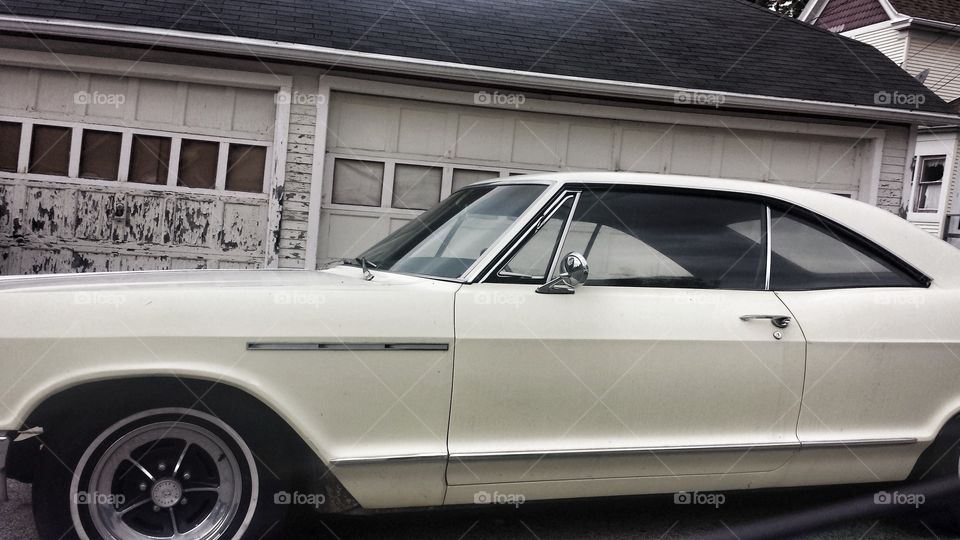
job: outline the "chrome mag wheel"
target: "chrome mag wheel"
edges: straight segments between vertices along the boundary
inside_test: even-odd
[[[92,527],[101,538],[112,540],[208,540],[240,537],[256,506],[257,480],[255,465],[247,447],[235,432],[216,418],[199,412],[183,410],[173,412],[156,410],[137,415],[110,427],[84,454],[71,489],[74,518],[78,532]],[[238,518],[244,521],[237,527]]]

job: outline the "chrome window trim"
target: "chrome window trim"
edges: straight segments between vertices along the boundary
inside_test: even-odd
[[[764,290],[769,291],[771,286],[772,260],[772,225],[771,210],[769,204],[764,204],[766,228],[766,260],[765,281]]]
[[[546,275],[546,279],[548,283],[553,275],[554,277],[557,267],[562,256],[562,252],[569,229],[571,227],[573,218],[575,214],[579,204],[581,193],[580,191],[576,191],[574,195],[574,201],[569,214],[565,223],[557,245],[555,249],[554,257]]]
[[[7,456],[12,437],[11,433],[0,433],[0,503],[8,502],[6,467]]]
[[[490,268],[479,281],[483,282],[489,279],[523,246],[527,239],[540,230],[543,224],[547,221],[570,199],[575,198],[570,213],[565,222],[563,232],[556,247],[557,252],[554,256],[543,279],[548,280],[559,258],[559,251],[562,246],[574,212],[579,200],[579,192],[564,190],[536,219],[535,223],[526,230]]]

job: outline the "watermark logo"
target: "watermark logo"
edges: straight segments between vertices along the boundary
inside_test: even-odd
[[[81,305],[109,305],[118,306],[126,302],[126,298],[123,294],[98,291],[96,292],[79,292],[74,294],[74,304]]]
[[[502,493],[495,491],[491,493],[486,491],[479,491],[474,494],[474,504],[488,504],[511,505],[516,508],[525,503],[526,499],[523,494],[514,494]]]
[[[898,91],[891,92],[881,91],[874,94],[874,104],[881,106],[911,106],[916,107],[925,104],[927,99],[925,95],[921,94],[902,93]]]
[[[674,93],[674,103],[680,105],[712,106],[718,108],[725,103],[726,99],[724,95],[710,92],[693,92],[682,91]]]
[[[712,506],[718,508],[725,503],[726,499],[724,494],[720,493],[705,493],[696,491],[692,492],[681,491],[674,494],[674,503],[680,505],[699,505]]]
[[[474,102],[476,105],[491,106],[511,106],[515,108],[519,108],[525,104],[526,98],[524,94],[520,93],[502,93],[496,90],[492,93],[485,91],[479,91],[474,94]]]
[[[284,491],[274,493],[274,503],[278,505],[291,505],[312,506],[318,508],[325,504],[325,495],[317,493],[301,493],[297,491],[291,493]]]
[[[918,307],[925,303],[925,298],[919,294],[911,293],[899,293],[878,292],[871,295],[875,304],[885,306],[911,306]]]
[[[315,93],[307,93],[296,91],[292,92],[280,91],[274,95],[274,102],[279,105],[301,105],[314,106],[326,104],[326,95]]]
[[[102,493],[96,492],[91,493],[84,491],[78,491],[74,496],[74,503],[78,505],[104,505],[121,506],[125,504],[125,496],[121,494]]]
[[[273,298],[274,303],[280,305],[302,305],[318,307],[326,303],[326,297],[322,294],[299,291],[294,292],[280,292],[274,293]]]
[[[526,302],[526,297],[522,295],[506,292],[479,292],[474,298],[476,304],[481,305],[505,305],[517,307]]]
[[[925,503],[925,495],[921,493],[902,493],[898,491],[891,492],[881,491],[874,494],[874,503],[878,505],[899,505],[912,506],[918,508]]]
[[[103,93],[96,91],[92,92],[80,91],[74,94],[74,103],[77,105],[99,105],[112,106],[116,108],[122,107],[126,100],[125,94]]]

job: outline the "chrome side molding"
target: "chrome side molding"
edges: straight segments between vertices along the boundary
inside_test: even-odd
[[[305,351],[326,350],[349,351],[375,351],[379,350],[390,351],[447,351],[450,347],[448,343],[334,343],[302,342],[247,342],[247,350],[254,351],[258,350],[265,351]]]

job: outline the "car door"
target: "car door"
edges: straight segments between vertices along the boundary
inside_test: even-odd
[[[882,249],[821,216],[786,206],[772,210],[772,261],[771,286],[803,326],[808,345],[804,406],[798,422],[798,435],[812,461],[830,451],[829,462],[842,465],[851,481],[872,481],[906,476],[922,446],[913,443],[933,438],[944,418],[957,408],[956,385],[960,372],[956,342],[957,298],[934,286],[928,288],[926,278]]]
[[[804,337],[795,323],[780,329],[763,317],[790,317],[787,309],[774,293],[766,290],[768,213],[762,202],[720,193],[593,185],[563,191],[555,203],[479,282],[462,286],[456,300],[456,346],[447,479],[451,485],[625,477],[647,477],[774,470],[798,449],[796,430],[804,372]],[[573,294],[543,294],[537,291],[556,271],[559,255],[574,251],[584,254],[590,265],[589,280]]]

